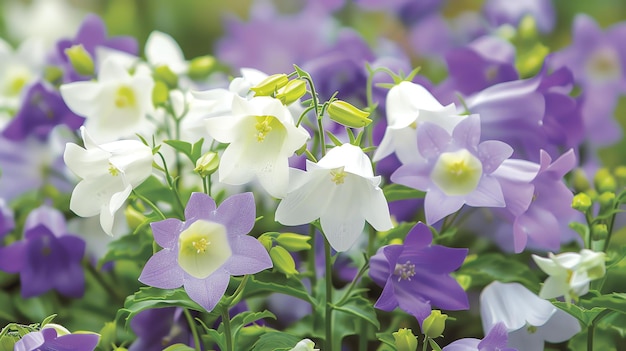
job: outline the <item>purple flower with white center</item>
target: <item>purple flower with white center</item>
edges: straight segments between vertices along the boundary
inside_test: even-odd
[[[4,199],[0,198],[0,242],[4,236],[15,228],[14,214],[12,209],[7,205]]]
[[[393,182],[426,192],[424,208],[427,224],[434,224],[446,216],[459,210],[464,204],[475,207],[504,207],[505,203],[500,184],[492,174],[513,151],[510,146],[500,141],[494,140],[479,142],[481,132],[480,119],[477,115],[470,115],[454,128],[451,135],[443,128],[433,123],[425,122],[417,128],[419,154],[424,158],[420,162],[407,164],[400,167],[390,176]]]
[[[491,35],[487,35],[477,39],[463,47],[453,49],[447,52],[445,56],[448,67],[450,82],[446,83],[452,85],[456,91],[460,92],[466,96],[473,94],[495,84],[518,79],[518,74],[515,67],[515,49],[512,44],[501,38]]]
[[[473,338],[464,338],[451,343],[442,349],[442,351],[518,351],[515,349],[506,347],[507,341],[507,331],[505,325],[501,322],[494,325],[487,334],[484,339],[481,340]]]
[[[183,286],[190,298],[208,311],[213,310],[225,292],[231,275],[253,274],[272,267],[271,259],[262,244],[255,237],[246,236],[254,226],[256,210],[253,193],[244,193],[231,196],[223,201],[218,208],[211,197],[202,193],[193,193],[185,209],[185,221],[171,218],[150,224],[155,240],[163,249],[152,256],[146,264],[139,278],[144,284],[163,289],[174,289]]]
[[[432,234],[430,230],[424,223],[418,222],[407,235],[403,245],[388,245],[379,249],[375,255],[371,257],[369,275],[376,284],[384,287],[381,295],[375,304],[376,308],[387,311],[391,311],[398,307],[416,317],[421,323],[431,313],[431,305],[445,310],[461,310],[468,309],[469,305],[466,293],[450,273],[461,266],[467,254],[468,249],[450,248],[438,245],[431,245],[432,239]]]
[[[550,73],[545,68],[536,76],[532,78],[501,83],[492,86],[472,96],[465,101],[469,112],[481,115],[482,139],[497,139],[505,142],[513,147],[516,157],[536,162],[541,148],[553,156],[563,148],[577,147],[582,141],[584,132],[579,101],[569,96],[574,83],[571,72],[563,67]]]
[[[103,47],[137,56],[139,49],[137,40],[129,36],[120,36],[108,38],[105,24],[101,18],[94,14],[88,14],[84,19],[74,38],[72,39],[63,39],[58,41],[56,45],[56,54],[55,59],[63,66],[66,73],[65,82],[69,82],[81,80],[85,80],[89,77],[82,76],[74,71],[74,69],[64,51],[72,46],[82,44],[85,50],[95,59],[97,59],[96,50],[99,47]]]
[[[29,333],[16,342],[14,347],[14,351],[93,351],[96,347],[99,341],[99,335],[94,333],[82,333],[58,335],[57,330],[51,327],[44,327],[42,330]]]
[[[81,263],[85,250],[85,242],[78,236],[67,234],[64,216],[60,211],[47,206],[42,206],[29,214],[24,225],[24,239],[16,242],[6,247],[0,248],[0,269],[10,273],[20,273],[21,293],[24,298],[37,296],[53,289],[66,296],[78,298],[83,296],[85,285],[85,279]]]
[[[585,132],[591,141],[598,146],[606,145],[617,141],[621,135],[621,129],[614,117],[614,112],[619,96],[624,93],[626,86],[626,44],[623,39],[626,34],[626,23],[619,23],[603,31],[592,17],[581,13],[575,17],[573,25],[572,45],[551,55],[547,61],[553,70],[565,66],[572,70],[576,83],[580,84],[582,88],[584,101],[582,109],[582,114],[585,127]]]
[[[12,140],[23,140],[31,134],[42,140],[47,139],[52,129],[58,125],[64,125],[72,130],[76,130],[84,123],[84,118],[80,117],[69,110],[59,92],[44,82],[39,82],[29,87],[15,118],[11,120],[2,133],[5,138]]]
[[[539,31],[543,33],[549,33],[553,30],[556,20],[555,10],[551,0],[518,0],[514,1],[506,0],[488,0],[484,2],[483,12],[485,17],[492,26],[496,27],[508,24],[517,27],[524,16],[530,16],[536,21],[536,25]]]
[[[130,351],[161,351],[165,347],[178,343],[182,343],[186,345],[193,345],[192,335],[184,315],[182,308],[176,307],[167,307],[145,310],[139,313],[131,320],[130,325],[137,338],[128,349]]]

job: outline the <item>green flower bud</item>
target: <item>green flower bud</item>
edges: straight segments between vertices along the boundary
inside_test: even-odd
[[[616,195],[612,192],[602,192],[598,197],[598,201],[600,204],[600,213],[607,211],[612,209],[614,204],[615,199]]]
[[[268,252],[272,249],[274,240],[273,239],[271,235],[268,235],[268,233],[265,233],[258,237],[259,242],[263,245]]]
[[[422,326],[422,330],[423,334],[430,338],[436,338],[442,335],[445,328],[445,322],[448,317],[446,314],[442,314],[440,310],[432,310],[430,315],[423,321]]]
[[[600,168],[596,173],[594,177],[594,185],[596,189],[599,193],[608,192],[615,192],[617,186],[615,178],[613,176],[607,168]]]
[[[275,246],[270,249],[269,253],[273,263],[274,268],[283,273],[288,277],[299,274],[295,267],[295,262],[293,258],[289,252],[284,248],[280,246]]]
[[[206,78],[215,68],[217,64],[216,59],[212,56],[206,55],[208,56],[203,56],[197,57],[191,60],[189,65],[188,74],[190,78],[198,80]]]
[[[311,249],[311,245],[307,242],[310,240],[310,236],[293,233],[281,233],[276,237],[276,241],[279,245],[292,252],[297,251],[307,250]]]
[[[85,49],[82,44],[78,44],[71,47],[65,50],[65,53],[76,72],[82,75],[89,76],[94,75],[94,63],[92,58],[90,54]]]
[[[49,82],[54,84],[58,82],[62,79],[63,75],[63,70],[56,66],[53,66],[49,65],[51,66],[46,66],[44,70],[44,79]]]
[[[124,211],[124,214],[127,222],[129,226],[129,228],[133,230],[137,228],[146,220],[146,216],[142,213],[133,207],[131,206],[127,206]]]
[[[172,89],[177,87],[178,83],[178,77],[167,65],[162,65],[155,68],[153,75],[156,80],[160,80],[167,84],[168,88]]]
[[[622,186],[626,185],[626,166],[619,166],[615,168],[614,172],[613,172],[615,177]]]
[[[202,155],[196,162],[196,166],[194,170],[198,174],[203,177],[206,177],[212,174],[217,170],[219,163],[219,158],[216,152],[209,151]]]
[[[574,196],[572,202],[572,208],[573,208],[583,213],[584,213],[591,207],[592,203],[591,198],[585,193],[579,193]]]
[[[520,20],[517,33],[520,38],[526,40],[533,39],[537,37],[537,30],[536,21],[532,15],[526,15]]]
[[[281,101],[285,105],[289,105],[294,102],[301,98],[306,92],[306,82],[300,79],[294,79],[296,80],[291,80],[283,87],[278,90],[275,97]]]
[[[603,223],[598,223],[600,224],[596,224],[592,225],[591,230],[592,239],[595,241],[601,240],[605,240],[608,236],[608,229],[607,225]]]
[[[340,100],[336,100],[329,104],[327,110],[328,114],[332,120],[345,126],[355,128],[360,128],[368,125],[373,121],[367,117],[371,114],[369,112],[363,111],[344,101]]]
[[[155,83],[152,93],[152,100],[154,105],[157,106],[163,104],[168,101],[169,95],[169,89],[166,84],[162,81],[158,79]]]
[[[575,192],[578,193],[588,190],[590,187],[589,181],[585,173],[582,169],[578,168],[577,168],[573,170],[572,175],[572,185],[574,189]]]
[[[411,329],[404,328],[400,328],[397,332],[392,333],[397,351],[414,351],[417,349],[418,343],[416,336],[413,334]]]
[[[268,77],[254,87],[251,88],[252,91],[255,92],[255,96],[269,96],[275,93],[279,89],[285,86],[289,82],[287,74],[275,74]]]

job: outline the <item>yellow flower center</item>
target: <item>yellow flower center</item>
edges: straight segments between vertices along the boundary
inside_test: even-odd
[[[256,116],[257,122],[255,126],[256,131],[255,136],[258,142],[263,142],[268,134],[273,130],[272,124],[278,123],[275,117],[271,116]]]
[[[192,241],[192,246],[196,249],[196,253],[198,254],[206,252],[207,247],[212,243],[206,239],[205,237],[201,238],[197,241]]]
[[[482,164],[478,158],[465,149],[457,151],[453,152],[442,153],[438,159],[432,171],[431,176],[433,181],[446,195],[453,196],[465,195],[473,191],[477,186],[482,175]]]
[[[214,272],[224,264],[233,253],[228,242],[226,229],[222,224],[205,220],[197,220],[181,233],[179,237],[178,263],[183,270],[192,276],[199,279],[204,279]]]
[[[115,104],[117,108],[121,108],[134,107],[136,103],[135,93],[131,87],[125,85],[121,85],[117,90],[115,96]]]
[[[344,171],[344,167],[340,167],[335,169],[331,170],[330,175],[331,175],[331,179],[335,184],[340,185],[338,184],[343,184],[346,176],[346,172]]]
[[[112,164],[109,161],[109,166],[108,170],[109,174],[110,174],[115,177],[116,175],[117,177],[120,173],[120,170]]]

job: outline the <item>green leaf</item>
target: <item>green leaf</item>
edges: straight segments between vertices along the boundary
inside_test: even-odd
[[[276,331],[271,331],[273,332],[268,332],[262,335],[259,339],[254,345],[253,351],[264,351],[269,350],[282,351],[286,351],[292,349],[301,339],[295,336],[284,332]]]
[[[201,139],[192,145],[191,153],[190,155],[190,159],[194,167],[197,161],[202,155],[202,146],[205,138],[201,138]]]
[[[192,151],[193,147],[192,144],[184,141],[178,140],[165,140],[162,142],[170,146],[176,150],[184,154],[191,160],[192,158]],[[195,166],[195,161],[194,164]]]
[[[383,187],[383,192],[388,202],[409,199],[417,199],[424,198],[425,194],[424,192],[402,185],[394,183],[387,185]]]
[[[390,348],[386,348],[380,349],[378,350],[385,351],[397,351],[397,349],[395,345],[395,340],[393,336],[389,333],[377,333],[376,335],[377,339],[387,346],[391,347]]]
[[[44,318],[40,325],[42,327],[43,327],[48,324],[52,322],[57,315],[58,314],[53,314],[49,316],[45,318]]]
[[[132,295],[127,297],[123,308],[117,311],[116,321],[124,319],[127,325],[134,316],[140,312],[147,309],[176,306],[182,307],[202,312],[206,312],[206,310],[188,297],[187,293],[182,288],[167,290],[150,287],[142,287],[139,291]]]
[[[377,316],[374,308],[370,301],[361,296],[353,296],[344,304],[340,306],[334,306],[334,309],[350,314],[368,322],[378,329],[380,328],[380,324],[377,318]]]
[[[429,338],[428,340],[430,345],[434,351],[441,351],[441,348],[433,339]]]
[[[280,293],[292,296],[313,304],[316,303],[314,299],[309,293],[299,278],[293,277],[287,278],[286,275],[273,273],[268,271],[264,271],[257,274],[253,275],[246,285],[244,296],[253,296],[266,291]]]
[[[100,265],[112,261],[127,260],[137,262],[143,264],[149,259],[152,254],[152,236],[147,231],[143,230],[131,235],[125,235],[109,243],[107,252],[99,261]]]
[[[588,309],[584,307],[569,303],[558,301],[553,301],[552,304],[558,308],[566,312],[571,315],[577,319],[586,327],[590,326],[593,321],[599,314],[603,312],[607,308],[599,307],[595,307]]]
[[[592,298],[588,300],[581,300],[580,304],[589,308],[598,307],[608,309],[624,314],[626,314],[626,293],[611,293],[613,294],[604,295]]]
[[[170,346],[162,350],[165,351],[194,351],[195,349],[188,346],[187,345],[178,343]]]
[[[326,133],[331,140],[335,145],[336,146],[340,146],[344,143],[342,141],[337,138],[334,134],[329,131],[326,131]]]
[[[465,262],[458,272],[458,275],[464,275],[469,278],[471,287],[485,285],[495,280],[506,283],[511,282],[519,282],[530,290],[535,292],[539,286],[540,282],[535,274],[528,265],[505,256],[499,253],[480,254],[473,259]]]
[[[306,77],[310,79],[311,78],[310,74],[302,69],[298,66],[294,64],[293,66],[299,77]]]
[[[269,311],[266,310],[261,312],[246,311],[238,314],[231,319],[231,332],[233,336],[233,340],[235,345],[241,345],[243,340],[240,340],[241,334],[241,330],[247,325],[261,319],[268,318],[276,319],[275,315]]]

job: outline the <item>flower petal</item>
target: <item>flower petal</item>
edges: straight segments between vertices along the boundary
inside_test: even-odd
[[[185,209],[185,222],[189,224],[199,219],[212,220],[213,214],[216,209],[216,204],[213,198],[203,193],[194,192],[190,197]]]
[[[177,261],[177,257],[176,253],[168,249],[164,249],[154,254],[146,263],[138,280],[144,284],[163,289],[174,289],[183,285],[184,272],[180,267]]]
[[[425,200],[425,211],[426,223],[429,225],[436,223],[444,217],[457,211],[464,205],[465,201],[463,197],[459,196],[448,196],[446,195],[438,189],[431,189],[426,193]]]
[[[179,220],[175,218],[169,218],[161,221],[155,222],[150,224],[153,234],[154,239],[162,248],[173,249],[175,248],[180,232],[183,231],[184,223]]]
[[[224,200],[215,211],[215,216],[211,219],[222,224],[227,228],[227,233],[229,237],[245,235],[251,231],[254,225],[256,217],[256,207],[254,197],[250,191],[246,193],[236,194],[229,197]]]
[[[220,268],[218,270],[205,279],[196,279],[189,276],[185,277],[184,286],[185,290],[191,299],[197,303],[208,311],[212,311],[223,296],[230,280],[230,275]]]
[[[224,262],[223,269],[231,275],[255,274],[261,271],[272,267],[272,261],[267,251],[261,243],[256,238],[245,235],[238,235],[240,236],[230,238],[229,243],[232,251],[232,255],[227,262]]]

